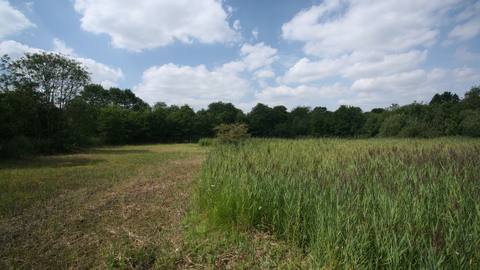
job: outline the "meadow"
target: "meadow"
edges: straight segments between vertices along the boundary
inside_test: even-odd
[[[268,139],[251,139],[242,144],[218,145],[213,149],[203,164],[200,181],[197,186],[196,205],[210,226],[229,231],[259,231],[299,248],[308,268],[321,269],[480,269],[480,140],[452,138],[440,138],[429,140],[407,139],[378,139],[356,140],[333,139],[290,140]]]
[[[0,160],[0,269],[7,269],[480,269],[480,140],[464,138],[440,138],[436,139],[370,139],[362,140],[328,139],[287,140],[277,139],[250,139],[242,143],[205,146],[187,144],[104,147],[73,155],[44,156],[26,160]]]

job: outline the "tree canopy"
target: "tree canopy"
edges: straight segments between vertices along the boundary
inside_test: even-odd
[[[231,103],[213,102],[206,108],[195,112],[187,103],[181,106],[160,101],[151,106],[138,97],[130,89],[108,88],[95,84],[90,84],[90,75],[80,63],[60,54],[39,53],[26,55],[14,61],[4,55],[0,67],[0,156],[22,156],[24,151],[34,153],[50,153],[67,149],[72,145],[87,146],[106,144],[185,142],[195,142],[202,138],[215,136],[214,127],[248,127],[253,137],[303,138],[308,137],[342,137],[353,138],[376,137],[408,137],[465,136],[480,137],[480,86],[473,86],[462,98],[449,92],[435,94],[429,103],[413,103],[402,106],[394,104],[386,108],[377,108],[364,112],[360,107],[341,105],[336,111],[330,111],[325,107],[312,107],[298,106],[289,111],[285,106],[270,107],[260,102],[247,114]]]

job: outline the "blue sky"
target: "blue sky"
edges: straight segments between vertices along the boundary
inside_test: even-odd
[[[450,0],[329,0],[325,1],[307,0],[136,0],[48,0],[36,1],[0,0],[0,54],[8,54],[14,59],[28,52],[59,52],[81,61],[92,74],[92,82],[102,84],[105,88],[116,87],[130,89],[146,102],[153,104],[159,101],[177,105],[188,104],[197,110],[217,101],[229,102],[246,112],[260,102],[270,106],[283,105],[290,109],[299,106],[323,106],[334,112],[340,105],[359,106],[366,112],[374,108],[384,108],[396,103],[403,105],[418,102],[429,102],[434,94],[449,91],[462,97],[473,85],[480,85],[480,1]]]

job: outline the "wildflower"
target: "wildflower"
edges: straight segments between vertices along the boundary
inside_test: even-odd
[[[260,210],[262,209],[262,206],[261,206],[257,209]]]
[[[335,246],[335,249],[339,249],[339,246]]]
[[[215,185],[211,185],[212,188],[216,186]]]

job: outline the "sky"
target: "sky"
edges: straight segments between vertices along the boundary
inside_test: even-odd
[[[130,89],[139,97],[151,105],[160,101],[172,105],[189,105],[196,110],[207,108],[210,103],[220,101],[233,104],[247,113],[258,103],[274,106],[283,105],[290,110],[298,106],[324,107],[333,112],[341,105],[356,106],[367,112],[374,108],[386,108],[395,103],[402,106],[416,102],[429,102],[434,94],[449,91],[462,97],[473,86],[480,85],[480,1],[456,0],[260,0],[42,0],[33,1],[0,0],[0,55],[8,54],[14,60],[28,52],[32,53],[44,51],[61,53],[77,60],[91,72],[92,82],[110,88]]]

